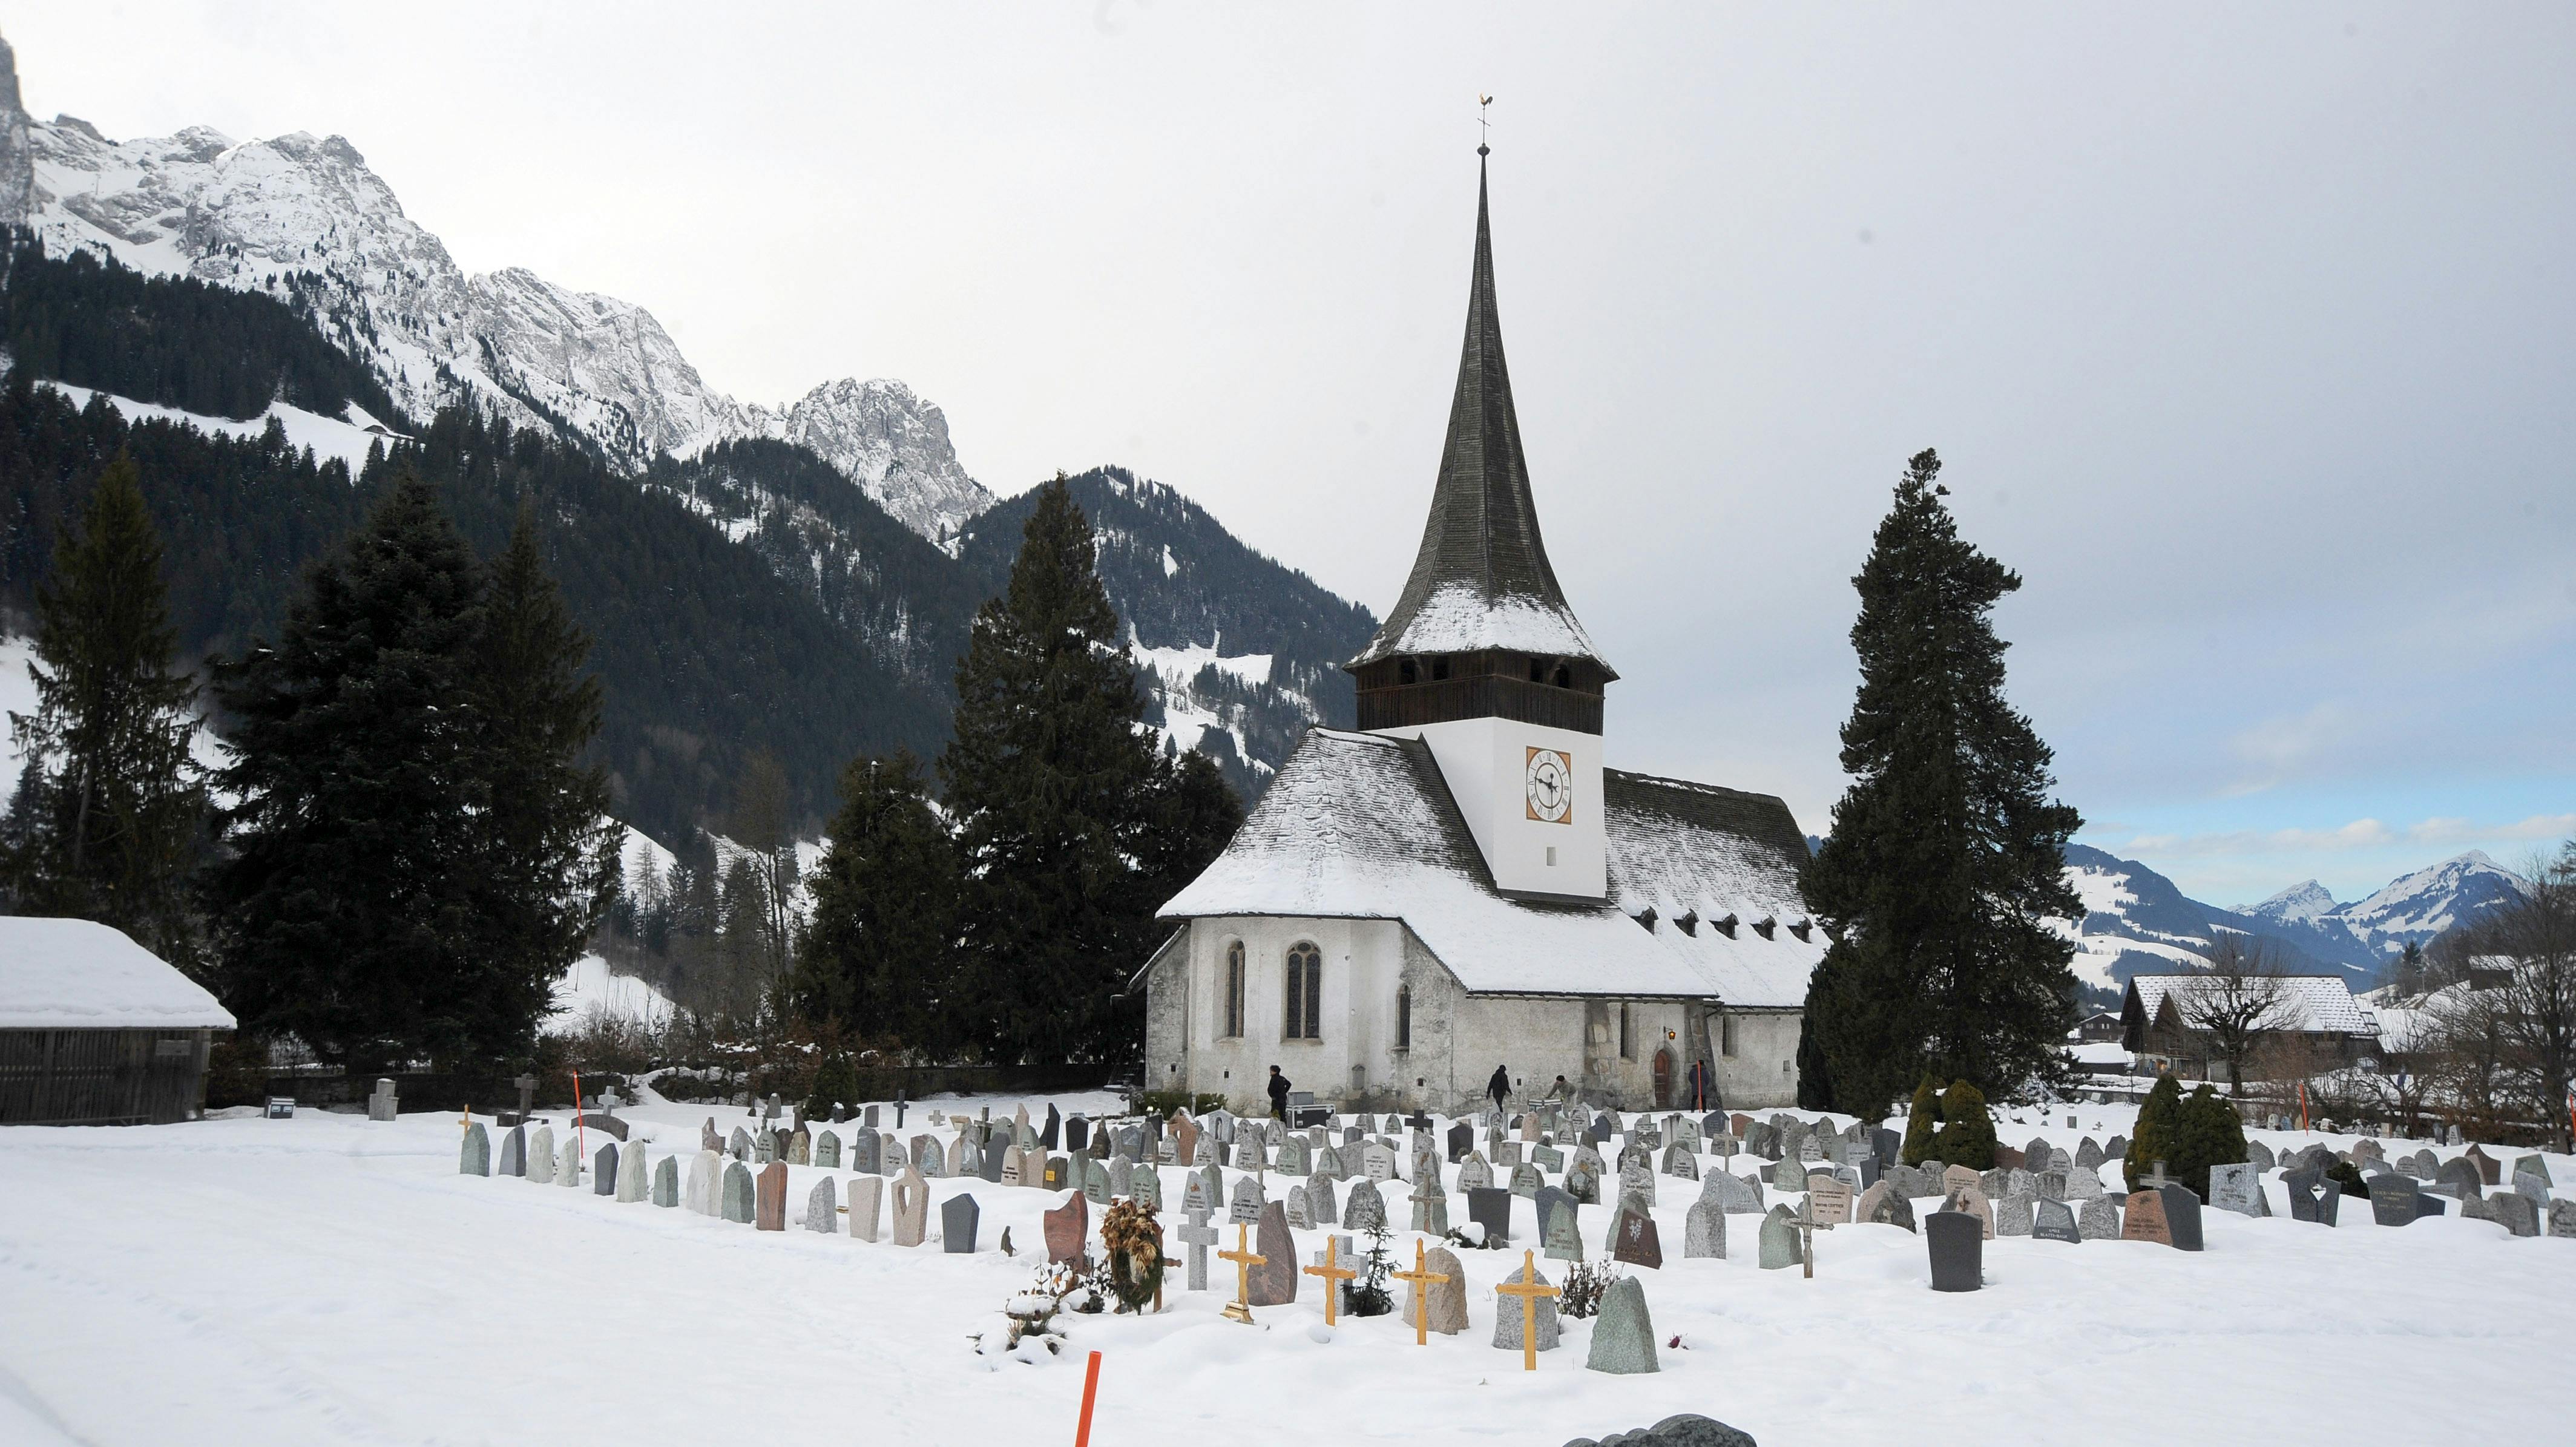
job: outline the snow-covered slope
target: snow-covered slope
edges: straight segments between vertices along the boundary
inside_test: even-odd
[[[380,434],[368,430],[368,419],[352,404],[350,418],[326,417],[283,402],[272,402],[264,414],[243,421],[204,415],[105,393],[110,404],[129,421],[161,420],[185,423],[209,434],[248,438],[260,437],[272,423],[280,427],[291,446],[310,449],[318,461],[341,459],[354,477],[363,470],[372,448],[384,443]],[[98,393],[86,388],[50,381],[44,382],[85,408]]]
[[[305,310],[332,340],[371,367],[407,414],[424,419],[441,405],[469,396],[527,426],[558,426],[598,446],[617,467],[637,472],[662,452],[686,457],[723,438],[760,436],[793,439],[825,457],[907,526],[943,544],[993,499],[957,462],[942,412],[898,381],[832,381],[785,409],[739,402],[710,387],[650,312],[627,301],[563,288],[518,267],[468,277],[346,139],[298,133],[241,143],[206,126],[168,136],[115,142],[76,117],[37,123],[20,109],[13,58],[0,47],[0,224],[32,224],[51,250],[94,249],[137,269],[272,294]]]

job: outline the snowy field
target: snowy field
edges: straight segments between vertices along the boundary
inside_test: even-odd
[[[1757,1216],[1729,1217],[1729,1260],[1681,1259],[1691,1182],[1658,1178],[1663,1268],[1640,1271],[1662,1352],[1660,1375],[1613,1378],[1584,1370],[1590,1322],[1573,1321],[1533,1375],[1491,1344],[1495,1284],[1534,1241],[1530,1202],[1515,1201],[1514,1250],[1460,1253],[1470,1277],[1470,1331],[1418,1348],[1398,1315],[1324,1326],[1315,1282],[1247,1328],[1218,1316],[1228,1292],[1186,1293],[1176,1260],[1159,1317],[1071,1316],[1074,1352],[1037,1366],[976,1356],[970,1344],[1043,1257],[1040,1215],[1061,1193],[933,1180],[932,1241],[915,1250],[796,1229],[815,1170],[792,1166],[785,1234],[518,1179],[459,1176],[455,1116],[411,1114],[392,1124],[308,1111],[288,1121],[235,1118],[165,1128],[0,1130],[0,1444],[240,1444],[765,1441],[1071,1442],[1088,1349],[1104,1354],[1094,1442],[1202,1446],[1222,1438],[1558,1444],[1699,1411],[1747,1429],[1768,1447],[1950,1436],[2127,1445],[2210,1439],[2340,1444],[2395,1418],[2412,1430],[2546,1442],[2576,1435],[2563,1390],[2576,1334],[2576,1239],[2510,1239],[2502,1227],[2452,1214],[2389,1230],[2351,1199],[2334,1230],[2292,1222],[2275,1174],[2270,1220],[2207,1211],[2203,1254],[2129,1242],[1990,1241],[1982,1292],[1931,1293],[1922,1239],[1890,1226],[1820,1231],[1815,1278],[1756,1268]],[[655,1102],[629,1113],[652,1152],[693,1151],[707,1110]],[[2126,1109],[2082,1106],[2079,1128],[2001,1120],[2005,1141],[2107,1139],[2132,1124]],[[938,1201],[971,1188],[984,1208],[978,1253],[948,1256],[937,1246]],[[1162,1169],[1170,1246],[1184,1172]],[[1597,1254],[1608,1213],[1585,1207],[1586,1250]],[[956,1100],[915,1104],[903,1134],[931,1131],[925,1115]],[[2576,1159],[2549,1157],[2556,1181],[2576,1188]],[[1064,1096],[1065,1111],[1102,1109],[1105,1097]],[[2260,1131],[2277,1150],[2319,1137]],[[1007,1226],[1020,1256],[994,1249]]]

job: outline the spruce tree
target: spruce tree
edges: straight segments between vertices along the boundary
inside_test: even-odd
[[[485,908],[490,799],[483,785],[485,740],[469,675],[481,623],[481,571],[427,483],[405,475],[374,508],[361,529],[311,568],[275,642],[219,669],[218,682],[234,760],[222,775],[231,853],[214,874],[233,1009],[254,1029],[291,1031],[327,1059],[363,1072],[419,1054],[454,1062],[507,1046],[477,1029],[494,972]]]
[[[489,571],[473,652],[472,697],[480,732],[478,784],[488,802],[479,906],[489,938],[485,983],[471,998],[449,1004],[483,1050],[515,1057],[533,1046],[535,1028],[551,1005],[552,984],[580,955],[620,884],[619,827],[606,816],[611,797],[605,769],[580,761],[602,726],[602,687],[584,672],[590,640],[575,624],[544,564],[531,511],[522,507],[508,543]]]
[[[963,992],[978,1041],[996,1062],[1126,1059],[1142,1044],[1136,1002],[1115,999],[1151,944],[1154,887],[1133,862],[1150,818],[1158,761],[1140,726],[1143,707],[1114,613],[1099,582],[1091,529],[1060,477],[1041,491],[1004,593],[979,609],[957,675],[954,738],[938,764],[946,801],[955,819],[967,888],[961,924],[968,978]]]
[[[1927,1074],[1920,1081],[1911,1102],[1901,1153],[1902,1164],[1919,1166],[1924,1160],[1935,1158],[1934,1146],[1941,1124],[1941,1108],[1933,1079]]]
[[[2205,1081],[2179,1104],[2173,1132],[2173,1153],[2168,1158],[2168,1176],[2189,1186],[2206,1202],[2210,1196],[2210,1171],[2214,1165],[2244,1162],[2247,1150],[2241,1117],[2233,1103]]]
[[[1862,605],[1851,635],[1862,673],[1853,712],[1842,731],[1842,766],[1854,781],[1834,809],[1832,834],[1804,869],[1804,896],[1835,928],[1836,939],[1809,993],[1840,1107],[1867,1118],[1883,1113],[1908,1078],[1929,1068],[2007,1096],[2064,1071],[2059,1045],[2075,1018],[2072,944],[2047,923],[2078,914],[2080,902],[2063,878],[2062,847],[2081,822],[2074,810],[2049,800],[2051,751],[2004,698],[2004,648],[1989,617],[1996,602],[2019,587],[2019,577],[1960,538],[1929,450],[1912,458],[1855,584]]]
[[[197,685],[172,667],[178,639],[168,608],[161,545],[146,509],[136,462],[121,452],[104,468],[76,527],[57,539],[52,583],[38,592],[33,662],[36,711],[9,716],[23,760],[0,876],[16,913],[87,917],[116,927],[186,969],[198,965],[198,931],[189,893],[207,807],[199,770],[190,757]]]
[[[1973,1082],[1958,1079],[1942,1097],[1940,1108],[1943,1123],[1932,1145],[1932,1154],[1947,1165],[1963,1165],[1982,1172],[1994,1168],[1997,1143],[1995,1130],[1985,1097]]]
[[[841,774],[842,802],[829,827],[830,843],[812,880],[813,910],[798,952],[795,992],[797,1011],[809,1021],[837,1023],[866,1037],[893,1037],[934,1059],[950,1055],[972,1040],[957,991],[956,925],[960,883],[954,842],[931,801],[919,762],[907,752],[888,758],[855,759]]]
[[[2178,1139],[2183,1101],[2178,1081],[2169,1074],[2160,1077],[2140,1109],[2124,1161],[2124,1178],[2130,1192],[2140,1189],[2159,1161],[2166,1162],[2169,1175],[2178,1163]]]
[[[1802,1015],[1796,1051],[1797,1088],[1796,1101],[1799,1109],[1828,1112],[1835,1109],[1830,1063],[1826,1058],[1815,1015],[1812,1011]],[[1810,1000],[1814,998],[1814,982],[1811,975]]]
[[[1215,760],[1194,748],[1157,764],[1156,786],[1137,853],[1151,903],[1158,906],[1188,884],[1211,863],[1240,828],[1245,809]]]

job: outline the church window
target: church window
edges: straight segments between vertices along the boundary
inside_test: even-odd
[[[1731,1015],[1725,1015],[1720,1018],[1721,1055],[1732,1057],[1737,1054],[1737,1038],[1736,1019]]]
[[[1619,1006],[1618,1029],[1619,1054],[1622,1059],[1636,1059],[1633,1029],[1633,1006],[1624,1002]]]
[[[1450,675],[1450,668],[1449,659],[1445,656],[1433,658],[1431,667],[1433,681],[1446,681]]]
[[[1561,664],[1555,669],[1554,682],[1555,686],[1561,688],[1570,688],[1572,684],[1570,668],[1565,665]]]
[[[1301,942],[1288,951],[1285,987],[1284,1039],[1320,1039],[1322,960],[1318,948],[1310,942]]]
[[[1411,1022],[1412,1004],[1409,986],[1399,986],[1396,999],[1395,1049],[1409,1049],[1411,1042]]]
[[[1240,940],[1229,942],[1226,952],[1223,1038],[1237,1038],[1243,1034],[1245,971],[1245,949]]]
[[[1545,675],[1545,659],[1533,657],[1529,661],[1529,681],[1533,683],[1540,683],[1544,681]]]
[[[1403,685],[1412,685],[1418,681],[1417,665],[1412,658],[1400,659],[1398,666],[1398,682]]]

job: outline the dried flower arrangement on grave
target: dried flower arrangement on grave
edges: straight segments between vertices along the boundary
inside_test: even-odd
[[[1039,1268],[1029,1288],[1011,1297],[1002,1306],[1003,1324],[975,1337],[978,1352],[986,1356],[1007,1355],[1034,1362],[1039,1350],[1053,1356],[1065,1346],[1059,1315],[1070,1306],[1074,1310],[1100,1311],[1099,1295],[1091,1279],[1091,1264],[1087,1255],[1081,1263],[1047,1263]],[[1081,1303],[1087,1297],[1090,1303],[1087,1309]]]
[[[1563,1316],[1580,1319],[1595,1316],[1602,1293],[1625,1274],[1617,1263],[1605,1260],[1569,1263],[1557,1299],[1558,1310]]]
[[[1154,1209],[1126,1197],[1114,1201],[1102,1219],[1102,1237],[1107,1256],[1108,1288],[1125,1312],[1141,1313],[1158,1297],[1164,1272],[1160,1230]]]
[[[1471,1236],[1468,1229],[1477,1223],[1469,1222],[1453,1226],[1444,1237],[1445,1244],[1468,1250],[1501,1249],[1508,1243],[1499,1239],[1491,1240],[1484,1239],[1480,1236]]]
[[[1389,1233],[1384,1224],[1380,1223],[1367,1229],[1369,1244],[1364,1269],[1360,1277],[1346,1284],[1346,1299],[1350,1314],[1362,1317],[1383,1315],[1394,1311],[1394,1301],[1388,1284],[1392,1268],[1387,1246]]]

